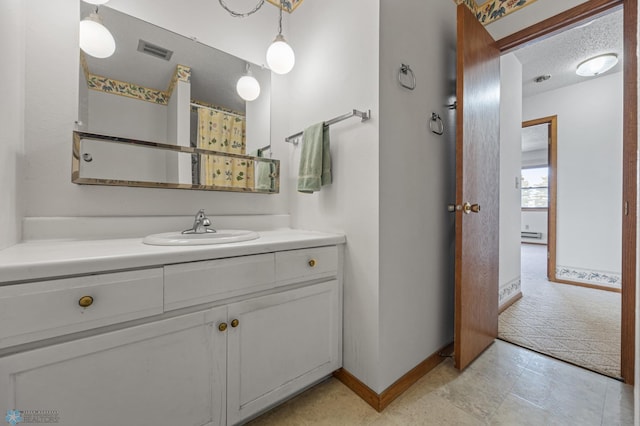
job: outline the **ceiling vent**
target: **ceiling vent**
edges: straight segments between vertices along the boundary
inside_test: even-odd
[[[534,78],[533,81],[537,83],[541,83],[550,79],[551,77],[551,75],[547,74],[543,75],[541,75],[539,76]]]
[[[173,53],[174,52],[162,47],[161,47],[140,39],[137,50],[141,52],[163,60],[169,61]]]

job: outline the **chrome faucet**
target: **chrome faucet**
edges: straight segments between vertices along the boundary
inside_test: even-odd
[[[200,209],[195,216],[194,222],[192,228],[181,232],[184,234],[195,234],[214,233],[217,231],[214,229],[210,229],[207,227],[211,226],[211,222],[209,218],[207,218],[205,214],[204,209]]]

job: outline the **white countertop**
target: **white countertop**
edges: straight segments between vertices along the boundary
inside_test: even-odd
[[[193,246],[157,246],[142,244],[142,238],[69,241],[49,240],[27,242],[18,244],[0,251],[0,285],[39,279],[146,267],[272,252],[346,243],[344,235],[289,229],[259,232],[260,238],[250,241],[226,244]]]

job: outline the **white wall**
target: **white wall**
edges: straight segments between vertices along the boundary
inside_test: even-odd
[[[166,105],[158,104],[95,90],[88,90],[88,111],[89,123],[86,127],[88,132],[162,143],[168,143],[167,132],[167,122],[170,108]]]
[[[499,278],[499,303],[503,304],[516,295],[520,290],[520,270],[521,266],[520,251],[521,197],[519,184],[521,175],[522,91],[522,65],[513,52],[500,57],[501,87],[500,114],[500,183]]]
[[[524,121],[558,114],[558,141],[557,154],[558,162],[557,183],[558,187],[557,218],[557,266],[620,274],[621,265],[622,147],[622,72],[589,80],[579,84],[523,99]]]
[[[344,365],[346,369],[375,390],[379,389],[379,337],[378,240],[379,218],[378,126],[379,121],[378,74],[379,2],[368,0],[307,1],[298,7],[290,20],[290,31],[284,33],[297,53],[296,66],[289,75],[289,83],[283,89],[288,97],[284,100],[280,99],[289,114],[289,124],[285,136],[302,130],[308,126],[349,112],[353,109],[372,110],[373,118],[365,124],[354,118],[331,127],[331,145],[333,176],[333,184],[314,194],[296,193],[296,181],[299,163],[300,146],[289,146],[290,172],[282,177],[288,185],[293,227],[298,228],[345,232],[347,236],[345,255],[344,322]],[[272,79],[278,82],[280,77]]]
[[[23,128],[24,116],[24,45],[25,41],[24,10],[23,2],[19,0],[7,0],[0,2],[0,46],[3,53],[3,60],[0,69],[0,80],[3,88],[0,100],[0,249],[13,245],[20,240],[21,228],[22,202],[18,194],[21,190],[24,132]]]
[[[455,199],[455,115],[444,107],[455,98],[456,8],[454,2],[402,2],[382,0],[380,14],[380,283],[380,322],[381,380],[377,390],[381,391],[428,357],[453,340],[453,289],[454,285],[453,250],[455,215],[448,212],[446,206]],[[398,85],[397,74],[402,63],[409,64],[417,77],[416,90],[410,91]],[[433,111],[441,116],[445,124],[444,136],[437,136],[429,130],[428,121]]]
[[[542,233],[542,239],[521,238],[523,242],[543,244],[547,244],[548,240],[548,213],[546,210],[542,211],[533,211],[523,210],[521,215],[522,225],[521,230],[528,232],[538,232]]]
[[[287,213],[286,181],[281,187],[282,194],[276,195],[113,187],[80,186],[71,183],[71,133],[78,118],[78,34],[79,0],[31,0],[24,3],[27,22],[26,45],[26,115],[31,120],[25,131],[26,162],[24,166],[25,184],[21,194],[24,199],[26,216],[191,215],[200,208],[204,208],[212,215],[235,214],[278,214]],[[109,6],[125,11],[135,12],[137,16],[186,35],[195,36],[200,40],[248,60],[261,63],[267,48],[277,31],[277,8],[266,4],[261,11],[247,19],[233,19],[215,2],[200,0],[190,2],[190,7],[179,8],[174,1],[140,0],[133,2],[122,0],[111,0]],[[271,135],[274,142],[274,158],[283,159],[283,171],[288,171],[286,149],[282,139],[285,135],[286,113],[278,113],[277,107],[284,104],[282,100],[272,99],[276,113],[272,120]],[[273,86],[283,83],[276,81]],[[3,39],[16,39],[12,36]]]

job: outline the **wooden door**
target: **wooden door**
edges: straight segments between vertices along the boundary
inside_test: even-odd
[[[499,183],[500,54],[496,43],[465,5],[459,5],[457,13],[457,120],[456,153],[456,254],[455,277],[455,333],[454,356],[455,364],[458,369],[464,369],[495,340],[498,330],[498,285]]]

